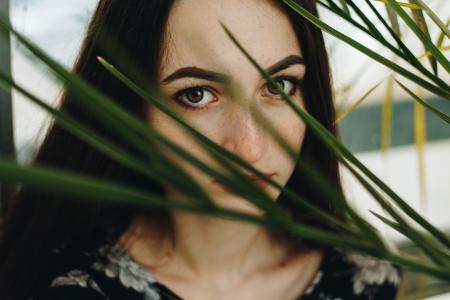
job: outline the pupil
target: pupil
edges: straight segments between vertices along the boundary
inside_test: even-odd
[[[203,91],[200,89],[195,89],[191,91],[187,94],[189,101],[196,103],[200,102],[203,97]]]
[[[270,92],[274,94],[278,94],[278,91],[277,91],[275,86],[270,84],[269,83],[269,87],[268,87]],[[284,82],[282,80],[278,80],[277,82],[276,80],[276,84],[280,87],[280,89],[284,90]]]

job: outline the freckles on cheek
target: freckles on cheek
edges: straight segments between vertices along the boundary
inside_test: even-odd
[[[179,123],[163,113],[159,112],[156,112],[149,117],[149,124],[157,131],[171,142],[180,147],[195,157],[203,159],[206,152],[201,148],[203,148],[189,132],[181,125]],[[188,124],[196,130],[201,132],[197,126],[186,120]],[[171,158],[177,161],[182,162],[184,161],[176,155]],[[168,152],[162,152],[171,156],[174,154],[170,151]]]
[[[295,150],[299,150],[304,138],[306,130],[306,127],[304,123],[296,113],[292,111],[290,111],[279,115],[275,124],[278,132],[284,140],[286,142]]]

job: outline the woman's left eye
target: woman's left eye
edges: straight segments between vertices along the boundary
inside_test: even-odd
[[[279,85],[279,86],[284,92],[286,94],[291,96],[291,95],[295,94],[296,89],[297,89],[299,84],[299,80],[285,78],[275,79],[275,83]],[[263,95],[266,96],[276,96],[278,97],[282,95],[276,91],[278,90],[275,87],[269,83],[267,83],[264,88]]]

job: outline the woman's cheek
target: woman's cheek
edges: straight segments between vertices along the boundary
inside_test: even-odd
[[[278,133],[283,139],[295,152],[299,152],[301,145],[303,142],[306,130],[305,124],[295,112],[293,112],[291,108],[286,108],[286,110],[283,114],[279,114],[277,118],[276,127]]]

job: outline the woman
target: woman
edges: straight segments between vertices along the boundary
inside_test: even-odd
[[[335,214],[333,208],[310,187],[302,184],[306,180],[273,139],[258,126],[251,111],[256,108],[265,115],[293,149],[301,150],[300,158],[312,160],[340,191],[337,161],[306,129],[304,124],[281,98],[275,89],[265,82],[220,27],[219,20],[226,24],[246,48],[272,75],[287,93],[332,132],[334,116],[328,63],[321,32],[277,1],[201,0],[149,0],[123,1],[101,0],[91,23],[74,71],[100,89],[128,110],[208,164],[214,164],[211,158],[172,120],[156,108],[150,107],[105,70],[96,60],[97,56],[105,57],[126,74],[134,74],[127,68],[135,63],[147,71],[144,77],[134,76],[139,82],[157,83],[170,107],[183,115],[194,128],[281,184],[295,190],[318,206]],[[1,249],[1,273],[0,292],[3,299],[350,299],[394,299],[399,279],[398,270],[384,262],[302,241],[285,239],[258,226],[186,213],[142,211],[129,208],[100,206],[48,196],[23,189],[6,224]],[[36,156],[36,162],[112,180],[117,180],[175,198],[183,197],[169,187],[146,180],[103,155],[54,124]],[[173,156],[179,165],[201,185],[214,202],[222,206],[256,214],[260,213],[258,209],[179,158]],[[65,94],[61,108],[120,144],[121,140],[110,133]],[[278,190],[255,181],[301,222],[324,227],[319,221],[298,211]],[[315,1],[303,0],[298,3],[316,15]],[[114,58],[124,50],[132,60],[131,64]],[[107,42],[109,53],[103,49]]]

